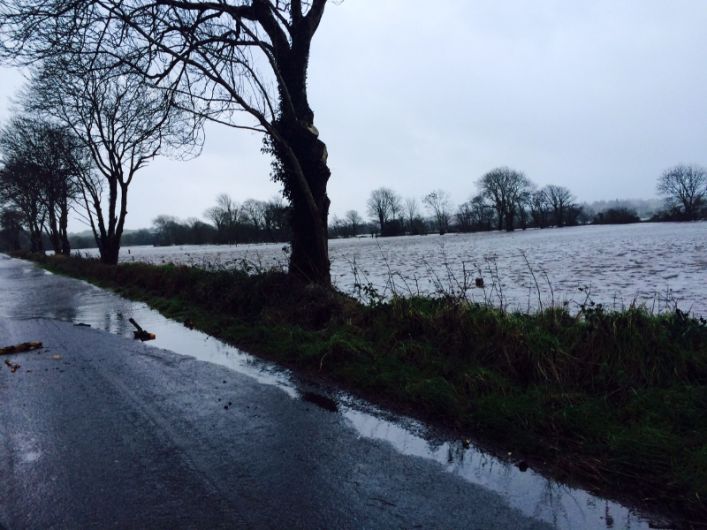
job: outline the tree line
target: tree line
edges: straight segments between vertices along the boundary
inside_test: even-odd
[[[382,236],[411,235],[427,233],[466,232],[497,230],[513,231],[517,229],[574,226],[582,224],[612,224],[638,222],[642,220],[635,209],[617,204],[595,212],[588,206],[579,204],[574,194],[565,186],[549,185],[539,188],[521,172],[507,167],[498,167],[484,174],[476,183],[479,193],[454,208],[449,194],[441,190],[432,191],[419,200],[414,197],[404,198],[392,189],[384,187],[372,191],[367,202],[368,222],[355,210],[348,211],[343,218],[333,217],[329,233],[335,237],[355,236],[362,233],[376,233]],[[664,209],[654,213],[651,221],[681,221],[707,218],[707,170],[698,166],[679,165],[665,171],[658,179],[658,190],[664,201]]]
[[[614,224],[640,222],[641,218],[635,210],[619,202],[601,203],[598,211],[585,204],[579,204],[570,189],[555,184],[539,188],[521,173],[507,168],[497,168],[487,173],[476,182],[479,192],[455,208],[448,193],[441,190],[432,191],[419,200],[414,197],[405,198],[385,187],[374,190],[367,201],[367,219],[351,209],[341,218],[333,215],[328,229],[329,237],[354,237],[364,234],[388,236],[454,232],[465,232],[572,226],[587,224]],[[58,253],[66,253],[72,248],[96,248],[96,235],[67,235],[66,220],[69,207],[81,198],[80,188],[75,181],[75,174],[87,163],[77,141],[68,130],[54,127],[50,124],[23,119],[9,124],[0,135],[0,152],[7,155],[19,146],[18,154],[24,162],[16,165],[17,156],[7,156],[0,167],[1,196],[4,202],[0,210],[0,249],[28,248],[36,251],[49,247]],[[290,206],[279,196],[265,202],[251,198],[240,203],[224,192],[216,198],[215,205],[204,211],[203,219],[191,218],[184,220],[168,215],[158,215],[150,228],[125,232],[122,236],[123,245],[173,245],[230,244],[291,241]],[[653,213],[651,221],[680,221],[707,218],[707,172],[697,166],[680,165],[665,171],[658,179],[658,188],[664,198],[664,209]],[[643,205],[644,215],[650,206]]]

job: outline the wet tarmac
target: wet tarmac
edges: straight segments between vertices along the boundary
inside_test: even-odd
[[[141,303],[135,303],[81,281],[53,275],[28,263],[0,256],[0,346],[32,340],[43,341],[45,349],[9,356],[21,367],[14,372],[0,364],[0,528],[168,527],[173,528],[239,527],[270,528],[649,528],[649,518],[618,504],[557,483],[512,460],[497,459],[465,441],[445,439],[411,419],[398,417],[337,391],[298,380],[294,375],[162,316]],[[148,343],[134,342],[130,317],[158,338]]]

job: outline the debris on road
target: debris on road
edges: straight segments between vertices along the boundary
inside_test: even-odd
[[[53,360],[62,360],[63,358],[62,356],[58,354],[55,354],[51,356],[52,361]]]
[[[338,407],[335,401],[328,397],[317,393],[305,391],[301,395],[301,400],[314,404],[323,409],[332,412],[338,412]]]
[[[156,337],[156,335],[145,330],[132,318],[129,318],[129,322],[137,329],[134,332],[134,339],[144,341],[154,340]]]
[[[8,358],[7,360],[6,358],[5,363],[10,369],[12,373],[15,373],[20,367],[20,365],[11,361]]]
[[[43,346],[42,342],[32,341],[10,346],[0,348],[0,355],[20,353],[33,350],[42,348]]]

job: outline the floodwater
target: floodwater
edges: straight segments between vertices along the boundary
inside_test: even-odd
[[[503,233],[497,232],[377,238],[367,237],[329,241],[333,281],[340,290],[367,299],[363,286],[372,286],[380,296],[444,293],[462,295],[475,302],[491,304],[513,310],[528,311],[553,305],[564,305],[572,312],[577,312],[582,304],[594,302],[610,309],[621,309],[636,303],[656,312],[677,308],[707,317],[707,221],[691,223],[646,223],[626,225],[588,226]],[[120,260],[184,264],[210,269],[231,268],[247,264],[255,270],[286,266],[288,247],[282,243],[232,246],[134,247],[123,249]],[[483,279],[484,288],[475,287],[476,278]],[[95,254],[95,250],[81,252]]]
[[[523,471],[512,455],[501,459],[472,444],[432,431],[416,421],[388,413],[350,395],[315,386],[272,364],[260,360],[220,341],[164,317],[144,304],[130,301],[82,281],[54,275],[27,263],[19,263],[0,254],[0,318],[49,318],[81,324],[131,338],[133,329],[128,319],[133,318],[144,328],[158,337],[149,344],[229,368],[282,391],[293,399],[314,403],[334,414],[339,414],[344,428],[353,429],[359,437],[376,440],[390,445],[401,454],[435,462],[445,471],[501,495],[510,506],[529,516],[547,522],[551,527],[561,529],[600,529],[611,528],[642,529],[667,527],[665,523],[615,502],[600,498],[586,491],[561,484],[531,469]],[[20,295],[23,303],[16,303]]]

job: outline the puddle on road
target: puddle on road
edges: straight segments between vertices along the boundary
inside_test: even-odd
[[[300,399],[331,412],[338,412],[361,437],[390,443],[401,454],[437,461],[446,471],[499,494],[513,507],[528,515],[547,522],[557,529],[644,529],[665,527],[618,503],[599,498],[586,491],[562,485],[531,470],[523,471],[513,463],[501,460],[462,440],[445,440],[430,436],[424,425],[412,420],[395,416],[346,395],[328,397],[296,381],[290,372],[245,353],[201,332],[189,329],[182,324],[166,318],[143,303],[129,301],[85,282],[56,275],[47,275],[43,270],[0,255],[0,288],[5,294],[0,300],[0,318],[51,318],[81,324],[131,338],[134,330],[128,319],[133,317],[142,327],[157,335],[151,345],[222,366],[246,375],[263,384],[277,387],[295,399]],[[26,286],[31,281],[31,292]]]

